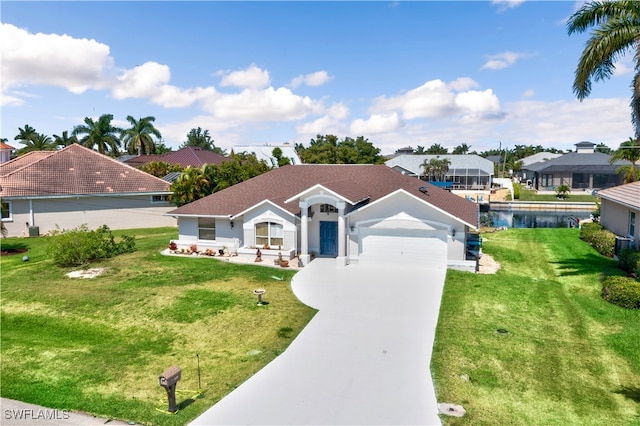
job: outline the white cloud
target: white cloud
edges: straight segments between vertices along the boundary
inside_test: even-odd
[[[380,97],[373,100],[370,110],[371,114],[384,115],[396,111],[402,113],[402,119],[409,120],[423,118],[437,119],[461,114],[478,118],[498,114],[500,109],[499,100],[491,89],[482,91],[465,90],[471,87],[476,87],[478,83],[468,78],[461,78],[446,84],[441,80],[428,81],[421,86],[411,90],[402,95],[394,97]]]
[[[525,0],[491,0],[491,4],[498,7],[498,12],[503,12],[509,9],[511,9],[520,6],[523,2],[524,4]]]
[[[532,89],[528,89],[521,95],[524,97],[531,97],[535,96],[535,91]]]
[[[162,86],[167,84],[170,80],[171,75],[169,67],[155,62],[148,62],[125,72],[118,77],[111,92],[116,99],[137,98],[151,98],[159,94]]]
[[[67,35],[47,34],[40,33],[34,34],[10,24],[0,23],[0,48],[2,52],[2,88],[3,92],[12,87],[36,84],[59,86],[73,93],[80,94],[89,89],[96,89],[104,86],[107,74],[111,69],[113,61],[109,53],[109,47],[94,40],[82,39],[77,39]],[[5,94],[10,99],[14,98]]]
[[[313,87],[321,86],[332,79],[326,71],[318,71],[313,73],[304,75],[300,75],[296,77],[289,83],[292,88],[296,88],[303,84]]]
[[[212,98],[207,98],[204,102],[204,109],[217,117],[231,119],[255,121],[284,121],[301,119],[312,113],[321,113],[324,109],[320,101],[315,101],[308,97],[303,97],[295,94],[286,88],[277,88],[270,87],[263,90],[254,90],[246,89],[239,93],[227,94]]]
[[[506,68],[514,64],[517,60],[522,58],[526,56],[525,54],[512,52],[507,51],[496,55],[491,55],[486,63],[482,65],[480,69],[488,69],[497,70]]]
[[[500,104],[498,99],[491,89],[488,89],[484,91],[469,91],[457,94],[455,100],[456,105],[463,111],[470,116],[475,118],[500,113]]]
[[[403,126],[403,122],[395,111],[394,113],[381,115],[375,114],[371,115],[368,119],[357,119],[351,124],[350,129],[352,135],[367,135],[385,133],[391,132],[396,130]]]
[[[263,70],[255,65],[252,65],[247,68],[248,69],[230,72],[222,77],[220,85],[224,87],[234,86],[233,87],[258,89],[266,87],[270,82],[269,71]]]

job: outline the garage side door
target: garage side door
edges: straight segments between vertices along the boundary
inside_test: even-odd
[[[394,233],[390,230],[369,230],[364,232],[361,239],[361,251],[359,263],[374,264],[381,264],[385,263],[397,265],[423,266],[427,267],[446,268],[447,262],[447,249],[446,234],[441,231],[399,230]]]

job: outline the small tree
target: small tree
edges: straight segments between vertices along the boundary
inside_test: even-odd
[[[558,198],[561,199],[566,199],[568,198],[568,194],[570,191],[570,187],[567,185],[560,185],[555,189]]]

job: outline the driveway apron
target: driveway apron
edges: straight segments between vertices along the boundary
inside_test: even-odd
[[[291,285],[295,294],[303,303],[318,309],[318,313],[291,344],[286,351],[191,423],[195,425],[235,424],[314,425],[354,424],[361,425],[439,425],[438,409],[430,371],[430,361],[446,271],[445,265],[441,268],[427,268],[387,265],[352,265],[337,268],[334,259],[316,259],[295,275]],[[277,301],[271,301],[270,309],[277,309]]]

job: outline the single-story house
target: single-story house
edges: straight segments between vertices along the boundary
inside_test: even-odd
[[[169,183],[78,144],[74,144],[57,151],[32,151],[0,165],[0,199],[3,206],[1,219],[10,236],[45,234],[58,228],[69,229],[85,224],[91,229],[107,224],[112,229],[121,229],[168,226],[176,226],[176,220],[163,214],[176,207],[166,200],[170,194]]]
[[[237,255],[255,258],[259,248],[264,259],[280,255],[287,260],[297,256],[304,266],[315,256],[336,258],[339,265],[357,262],[435,265],[467,268],[465,246],[467,233],[478,228],[479,219],[478,206],[448,191],[395,171],[384,165],[330,165],[303,164],[278,168],[166,213],[178,219],[179,233],[178,245],[185,247],[195,243],[200,249],[225,247]]]
[[[553,191],[557,186],[567,185],[573,190],[586,190],[590,191],[594,189],[607,188],[622,184],[623,176],[615,171],[622,165],[631,164],[627,161],[620,161],[610,164],[610,155],[594,151],[596,143],[586,142],[581,142],[576,145],[576,151],[562,155],[556,158],[531,164],[523,168],[523,172],[527,174],[528,180],[532,180],[532,185],[536,190]]]
[[[529,156],[525,157],[518,161],[522,162],[522,166],[520,170],[513,173],[520,178],[522,183],[527,183],[528,179],[529,180],[533,181],[533,172],[529,171],[528,168],[531,164],[541,163],[557,158],[564,154],[558,153],[544,152],[540,152]]]
[[[640,249],[640,181],[634,182],[598,191],[597,196],[601,198],[601,210],[600,223],[607,229],[613,232],[618,236],[623,238],[620,243],[624,242],[630,248]]]
[[[243,153],[254,154],[258,161],[264,161],[269,167],[278,167],[278,161],[273,155],[273,150],[278,147],[282,152],[282,157],[290,159],[290,165],[298,165],[302,163],[293,145],[286,143],[281,145],[239,145],[233,146],[232,151],[237,154]]]
[[[451,188],[455,190],[489,190],[491,186],[492,180],[494,173],[494,165],[490,160],[474,154],[456,155],[442,154],[444,155],[400,155],[392,158],[386,161],[385,165],[399,172],[410,176],[419,177],[423,176],[424,172],[423,164],[435,158],[446,159],[450,161],[449,169],[445,177],[445,181],[451,183]]]

